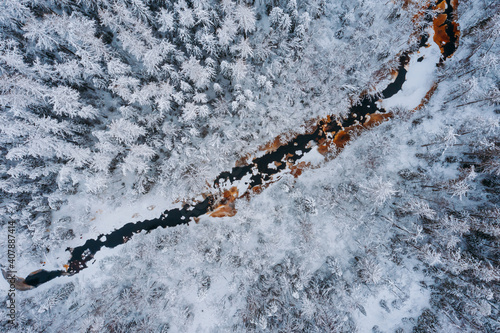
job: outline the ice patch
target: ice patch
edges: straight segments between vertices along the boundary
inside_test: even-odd
[[[434,83],[436,65],[439,61],[441,54],[439,46],[432,42],[434,33],[433,29],[428,29],[430,47],[423,47],[416,53],[410,56],[409,68],[406,76],[406,80],[403,85],[401,91],[389,98],[382,100],[381,105],[384,109],[389,109],[395,107],[403,107],[409,109],[415,109],[421,102]],[[417,62],[420,57],[423,57],[423,61]]]

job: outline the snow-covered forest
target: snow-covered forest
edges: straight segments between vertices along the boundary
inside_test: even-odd
[[[3,280],[0,285],[2,310],[1,331],[22,332],[500,332],[500,86],[499,57],[500,5],[494,0],[239,0],[0,0],[0,232],[0,268],[9,269],[9,230],[15,230],[15,275],[23,277],[36,270],[65,270],[72,249],[130,223],[157,218],[164,212],[214,196],[229,213],[202,215],[186,224],[139,233],[113,249],[103,247],[80,273],[53,279],[33,289],[15,292],[16,319],[8,322],[9,284]],[[368,95],[391,116],[376,127],[362,122],[352,127],[347,140],[318,142],[299,160],[274,161],[274,167],[287,166],[261,187],[238,191],[231,199],[213,182],[223,172],[245,164],[314,129],[320,119],[341,119]],[[383,91],[394,79],[403,66],[407,79],[398,93],[384,100]],[[456,35],[456,49],[448,56],[444,49]],[[401,55],[408,55],[408,62],[401,66]]]

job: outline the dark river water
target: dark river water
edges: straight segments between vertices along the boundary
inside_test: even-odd
[[[312,133],[301,134],[291,141],[282,145],[260,157],[254,159],[249,163],[243,166],[234,167],[231,171],[223,172],[214,180],[214,187],[218,187],[221,182],[228,181],[232,183],[241,179],[247,175],[251,175],[249,189],[264,185],[270,181],[272,175],[282,172],[287,166],[287,162],[293,164],[305,153],[312,149],[311,141],[321,144],[333,135],[345,132],[344,129],[361,123],[375,113],[380,114],[386,114],[385,110],[378,107],[376,101],[379,99],[388,98],[400,91],[406,78],[406,71],[405,66],[409,61],[410,50],[399,57],[399,66],[396,79],[385,88],[380,95],[374,96],[366,95],[362,97],[360,102],[350,108],[348,116],[343,119],[332,117],[319,121]],[[144,231],[148,232],[160,227],[165,228],[189,223],[195,218],[210,212],[216,202],[216,197],[208,196],[205,200],[194,205],[186,205],[181,209],[166,210],[161,217],[134,223],[128,223],[106,235],[100,235],[95,239],[89,239],[82,245],[68,250],[71,254],[67,271],[61,270],[52,271],[40,270],[33,272],[24,279],[24,285],[35,287],[60,276],[73,275],[86,268],[87,264],[102,247],[113,248],[124,243],[135,234]],[[444,13],[447,17],[442,24],[450,40],[441,48],[442,54],[441,62],[453,54],[456,50],[457,38],[453,20],[453,8],[450,0],[439,0],[437,4],[446,1],[447,7]],[[427,46],[429,37],[426,33],[422,33],[416,49]],[[431,24],[433,19],[432,15],[428,14],[426,18],[427,24]],[[252,176],[252,169],[257,169],[258,173]],[[274,168],[269,167],[270,163],[274,164]]]

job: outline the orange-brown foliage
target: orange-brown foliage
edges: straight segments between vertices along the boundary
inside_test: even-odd
[[[435,10],[439,10],[440,12],[444,12],[446,9],[446,1],[444,0],[442,1],[438,4],[435,6]]]
[[[389,112],[390,113],[376,113],[368,115],[367,116],[365,122],[363,123],[363,127],[370,128],[392,117],[394,115],[393,114]]]
[[[296,178],[302,174],[303,169],[309,167],[311,163],[301,162],[296,165],[290,165],[289,167],[291,171],[291,174]]]
[[[224,199],[225,199],[230,202],[231,202],[235,201],[238,196],[238,191],[237,187],[234,186],[229,189],[230,190],[225,190],[223,194]]]
[[[238,191],[237,187],[232,187],[228,190],[224,190],[223,197],[219,204],[209,215],[209,216],[213,217],[217,217],[234,216],[237,211],[235,207],[234,201],[238,198]]]
[[[335,136],[333,140],[333,142],[337,147],[342,148],[347,144],[350,139],[350,135],[346,132],[350,129],[348,128],[349,129],[342,130],[338,132]]]
[[[443,47],[445,44],[450,42],[450,39],[446,32],[446,25],[444,25],[445,21],[446,21],[447,15],[445,14],[439,14],[434,18],[433,23],[434,35],[433,39],[436,44],[440,47],[442,54],[444,51],[444,47]]]
[[[236,161],[235,165],[236,167],[243,166],[248,164],[248,160],[251,156],[251,154],[247,153],[249,154],[246,154]]]
[[[277,150],[282,144],[281,140],[282,136],[280,135],[278,135],[273,141],[268,143],[263,146],[261,146],[260,145],[259,150],[269,152],[273,152]]]
[[[436,84],[438,83],[434,83],[432,87],[430,89],[426,94],[419,105],[413,110],[415,111],[420,110],[430,99],[436,90],[438,85]]]
[[[320,144],[318,146],[318,152],[323,155],[327,154],[331,149],[333,142],[332,140],[325,140]]]
[[[214,210],[214,211],[209,214],[209,216],[214,217],[231,217],[235,215],[236,215],[237,211],[234,206],[234,203],[230,203],[225,205],[221,205]]]
[[[447,16],[446,14],[439,14],[434,18],[433,23],[434,35],[433,39],[435,43],[439,46],[442,53],[444,53],[444,45],[450,42],[450,37],[446,32],[447,25],[444,24],[446,20]],[[456,43],[458,44],[460,34],[459,27],[458,23],[452,22],[453,29],[454,35],[456,38]],[[436,5],[435,10],[442,13],[446,10],[446,1],[442,1],[440,4]],[[458,5],[458,0],[451,0],[451,5],[455,11]]]
[[[261,193],[263,189],[262,186],[258,185],[256,187],[255,185],[252,189],[252,191],[254,194],[258,194]]]
[[[375,114],[370,114],[365,117],[365,120],[362,125],[360,124],[351,126],[337,132],[332,140],[325,139],[321,139],[318,143],[318,152],[323,155],[326,155],[334,145],[339,148],[343,148],[347,144],[351,137],[349,133],[356,129],[365,128],[369,128],[374,126],[392,117],[394,115],[391,113],[373,113]]]

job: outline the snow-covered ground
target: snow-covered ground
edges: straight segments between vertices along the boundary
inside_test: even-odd
[[[2,327],[15,332],[405,332],[498,332],[498,308],[500,271],[498,265],[499,228],[498,99],[498,43],[494,37],[499,18],[490,2],[463,0],[458,11],[464,35],[457,53],[438,68],[439,50],[434,44],[411,56],[406,81],[400,93],[381,102],[384,108],[397,110],[395,118],[358,135],[333,159],[326,162],[315,148],[299,160],[313,164],[297,178],[285,173],[258,195],[236,201],[236,216],[219,218],[203,216],[198,223],[140,233],[120,247],[100,250],[87,269],[73,276],[57,278],[31,291],[16,293],[17,327],[9,326],[2,317]],[[315,65],[292,67],[298,71],[281,76],[278,62],[271,66],[280,84],[269,97],[269,106],[284,105],[278,128],[299,127],[313,108],[313,117],[342,112],[349,99],[332,104],[332,96],[358,96],[373,71],[359,73],[361,58],[348,57],[363,45],[383,49],[385,29],[374,30],[381,35],[365,39],[370,22],[397,21],[400,13],[358,13],[354,3],[317,4],[315,16],[326,10],[331,25],[313,24],[316,33],[308,42],[305,63],[327,51],[335,37],[340,51],[326,55],[315,75],[322,78],[325,90],[314,96],[316,104],[294,118],[289,115],[302,108],[297,100],[284,102],[287,88],[293,95],[312,86],[300,77]],[[79,192],[51,216],[51,229],[73,227],[74,237],[68,239],[50,238],[49,252],[26,255],[18,253],[18,275],[23,276],[43,266],[37,260],[45,260],[44,269],[61,269],[70,254],[64,250],[130,222],[157,217],[162,211],[182,205],[174,202],[180,193],[192,193],[191,178],[210,181],[213,172],[200,167],[174,181],[177,187],[161,188],[161,181],[149,194],[132,196],[127,191],[135,181],[129,175],[113,186],[100,197]],[[262,131],[255,140],[240,141],[230,148],[254,152],[267,134]],[[427,104],[412,112],[436,81],[440,83]],[[327,95],[342,74],[342,93]],[[29,244],[28,232],[19,235],[18,243]],[[253,122],[235,117],[234,126]],[[389,44],[391,57],[402,50]],[[0,292],[6,296],[8,287],[2,280]],[[232,163],[204,161],[210,166]],[[378,8],[376,3],[364,4],[362,8]],[[266,15],[264,30],[272,29]],[[380,56],[379,66],[386,66],[386,59]],[[183,3],[174,10],[186,13]],[[162,21],[168,27],[168,11]],[[134,24],[142,29],[142,19]],[[285,15],[279,24],[287,25]]]
[[[441,56],[441,52],[439,47],[436,43],[432,42],[434,34],[432,27],[427,30],[429,37],[429,46],[420,48],[417,52],[411,54],[406,76],[406,80],[402,87],[401,91],[389,98],[381,100],[381,107],[388,110],[395,107],[401,107],[408,110],[415,109],[422,101],[437,79],[436,76],[436,66],[439,62]]]

